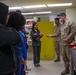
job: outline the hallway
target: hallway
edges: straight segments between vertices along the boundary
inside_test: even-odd
[[[61,62],[57,62],[55,63],[52,61],[41,61],[41,67],[36,68],[35,66],[34,68],[32,61],[28,61],[27,64],[28,62],[28,67],[32,69],[31,70],[27,75],[61,75],[61,73],[64,69],[64,66],[62,60]],[[68,74],[67,73],[67,75],[68,75]]]

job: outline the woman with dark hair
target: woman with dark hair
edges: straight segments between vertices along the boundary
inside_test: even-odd
[[[33,53],[34,57],[33,55],[33,62],[35,67],[39,67],[40,66],[39,62],[40,64],[40,55],[41,47],[41,43],[40,38],[45,34],[39,32],[41,31],[38,30],[38,26],[36,22],[34,22],[32,28],[31,34],[32,40]]]
[[[18,31],[23,29],[22,28],[25,24],[25,18],[23,17],[24,16],[17,12],[11,12],[8,14],[9,18],[7,25],[9,27],[14,28]]]
[[[12,28],[15,28],[18,32],[21,37],[21,41],[18,45],[13,48],[15,48],[15,52],[17,61],[17,66],[16,75],[24,75],[24,71],[23,73],[25,63],[26,53],[26,40],[25,36],[22,32],[22,30],[21,32],[22,28],[25,24],[25,18],[23,17],[24,16],[17,12],[12,12],[10,13],[9,14],[9,18],[7,23],[7,27],[8,26]],[[21,66],[21,62],[22,60],[22,64]]]

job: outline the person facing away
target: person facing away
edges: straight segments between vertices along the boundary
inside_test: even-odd
[[[26,63],[25,65],[22,65],[24,70],[25,75],[27,73],[26,70],[30,70],[29,71],[32,69],[27,69],[27,60],[26,62],[27,58],[27,53],[28,45],[27,38],[26,34],[28,34],[25,30],[25,26],[23,26],[21,32],[23,32],[24,36],[25,34],[26,46],[26,54],[24,51],[24,55],[26,55],[24,59],[25,59]],[[19,10],[17,10],[15,11],[21,14],[21,11]],[[20,75],[23,75],[23,71],[22,74]]]
[[[23,70],[21,70],[22,66],[21,65],[22,63],[21,62],[22,60],[23,64],[25,64],[25,60],[24,57],[26,57],[26,40],[24,35],[22,31],[21,31],[23,26],[25,25],[25,17],[24,19],[23,15],[20,14],[22,13],[14,12],[10,12],[9,14],[9,18],[7,24],[8,27],[15,28],[18,32],[21,38],[21,41],[18,45],[14,46],[15,50],[16,57],[17,61],[17,66],[16,75],[24,75],[20,73],[23,73]]]
[[[63,48],[62,51],[62,55],[64,63],[65,69],[62,73],[61,71],[61,75],[64,75],[69,73],[70,72],[69,67],[70,66],[69,63],[70,65],[69,60],[70,56],[69,55],[69,50],[70,50],[68,46],[68,44],[72,43],[75,39],[76,30],[76,26],[75,22],[68,20],[65,13],[60,13],[58,16],[62,19],[63,23],[63,25],[61,27],[61,36],[62,48]]]
[[[22,31],[25,36],[26,42],[26,46],[27,50],[26,54],[28,51],[28,44],[27,35],[25,34],[29,34],[28,33],[25,29],[25,26],[23,26],[22,29]],[[25,71],[27,74],[29,70],[30,71],[32,70],[28,68],[27,61],[27,56],[26,59],[26,63],[25,67]]]
[[[55,50],[57,58],[53,61],[56,62],[60,61],[60,57],[61,45],[61,31],[60,27],[61,25],[59,19],[60,18],[55,18],[55,24],[56,24],[54,28],[54,34],[50,35],[47,35],[47,37],[51,38],[49,37],[54,38],[55,38],[55,43],[54,41],[55,46]]]
[[[31,35],[32,41],[33,53],[33,62],[35,67],[36,67],[40,66],[39,62],[40,64],[40,55],[41,47],[41,43],[40,38],[45,34],[39,32],[41,31],[38,30],[38,26],[37,22],[34,22],[32,28]]]
[[[15,29],[4,26],[6,25],[7,18],[8,10],[9,7],[3,3],[0,2],[0,75],[14,75],[14,73],[16,69],[15,53],[13,52],[15,51],[13,47],[13,45],[14,45],[18,44],[21,40],[21,39],[19,35]]]

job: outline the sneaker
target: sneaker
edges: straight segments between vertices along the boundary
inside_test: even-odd
[[[38,67],[38,65],[36,64],[33,65],[36,67]]]
[[[31,69],[27,68],[26,71],[31,71]]]
[[[39,62],[38,64],[37,64],[39,68],[40,66]]]

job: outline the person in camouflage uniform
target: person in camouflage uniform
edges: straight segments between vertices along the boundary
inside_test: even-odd
[[[65,67],[65,70],[60,74],[63,75],[70,73],[69,72],[69,57],[70,59],[69,50],[70,50],[68,46],[68,44],[73,42],[75,39],[76,29],[76,25],[73,21],[69,21],[66,17],[66,14],[64,13],[60,13],[60,15],[58,15],[63,21],[63,25],[61,27],[61,35],[62,49],[62,55]]]
[[[54,34],[50,35],[47,35],[47,37],[51,38],[49,37],[54,38],[55,38],[55,50],[57,58],[53,61],[56,62],[60,61],[60,57],[61,45],[61,34],[60,27],[61,25],[59,21],[59,18],[55,18],[55,24],[56,24],[54,28]]]

